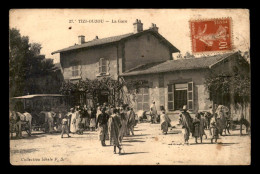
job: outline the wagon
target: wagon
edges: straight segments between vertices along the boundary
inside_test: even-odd
[[[31,131],[30,129],[31,125],[30,127],[30,122],[25,120],[20,120],[18,121],[16,120],[12,117],[10,117],[10,120],[9,125],[11,137],[13,137],[13,133],[16,133],[16,136],[20,135],[18,134],[24,131],[26,131],[29,136],[31,136]],[[19,127],[21,127],[21,132],[19,132]],[[16,113],[17,115],[18,118],[18,113]]]
[[[36,94],[32,95],[28,95],[16,97],[12,98],[10,102],[10,108],[11,110],[22,111],[26,108],[30,108],[30,113],[32,116],[32,120],[31,127],[32,131],[39,131],[46,132],[47,127],[48,128],[46,123],[45,122],[45,117],[39,113],[45,109],[45,108],[49,108],[54,112],[62,111],[66,111],[69,107],[69,102],[67,97],[63,95],[59,94]],[[22,124],[23,128],[26,132],[28,126],[24,123]]]

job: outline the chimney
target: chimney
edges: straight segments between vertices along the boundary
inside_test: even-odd
[[[150,29],[156,31],[157,33],[159,28],[155,25],[157,24],[152,23]]]
[[[84,43],[85,43],[85,36],[81,35],[79,36],[78,37],[78,44],[80,45]]]
[[[134,33],[138,33],[142,31],[143,31],[143,23],[141,23],[141,20],[136,19],[136,21],[137,22],[133,23],[134,27]]]

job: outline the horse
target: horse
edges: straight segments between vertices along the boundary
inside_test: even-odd
[[[200,113],[203,115],[204,115],[206,123],[206,124],[205,128],[208,129],[210,128],[210,121],[213,116],[210,112],[206,111]]]
[[[27,112],[23,113],[23,114],[19,112],[17,112],[17,113],[20,118],[22,128],[22,132],[23,130],[27,132],[29,136],[31,136],[31,132],[32,126],[31,127],[32,121],[32,115]]]
[[[21,130],[20,117],[15,113],[17,112],[11,111],[9,113],[9,126],[11,137],[12,139],[13,137],[13,133],[16,133],[16,137],[21,136]]]
[[[229,116],[226,114],[230,111],[229,110],[226,106],[222,105],[219,105],[216,110],[215,114],[217,114],[217,127],[219,131],[219,134],[222,136],[224,130],[226,136],[226,132],[227,130],[230,135],[229,128],[230,127]]]
[[[30,114],[26,112],[22,114],[23,113],[11,111],[10,112],[9,116],[10,120],[10,128],[11,138],[13,138],[13,134],[14,132],[16,133],[16,137],[22,137],[22,131],[26,131],[30,137],[31,135],[31,126],[32,118],[31,114]]]
[[[240,125],[240,126],[244,125],[246,128],[246,133],[249,133],[250,129],[250,124],[248,120],[244,118],[244,116],[242,115],[238,116],[234,114],[232,118],[233,118],[231,121],[231,125]],[[233,126],[232,127],[233,129]],[[242,132],[241,133],[242,135]]]

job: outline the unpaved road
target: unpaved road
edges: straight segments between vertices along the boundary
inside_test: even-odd
[[[14,165],[40,165],[44,164],[51,165],[135,165],[224,165],[228,164],[233,165],[246,165],[250,164],[251,142],[251,137],[247,135],[245,136],[239,136],[239,130],[231,131],[231,135],[223,136],[218,140],[219,144],[211,144],[209,139],[203,140],[203,144],[194,144],[194,138],[190,138],[190,145],[183,145],[183,138],[182,129],[169,129],[167,136],[161,133],[159,124],[141,123],[135,127],[135,136],[124,137],[123,144],[123,154],[121,155],[113,153],[113,147],[111,146],[102,147],[98,139],[98,133],[86,131],[83,135],[72,135],[71,139],[64,136],[66,138],[61,139],[59,134],[35,134],[28,138],[25,132],[24,135],[25,139],[14,139],[10,140],[10,162]],[[109,144],[108,140],[105,144]],[[209,134],[209,133],[206,129],[206,133]]]

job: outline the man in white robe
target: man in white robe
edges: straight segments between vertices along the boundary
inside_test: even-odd
[[[152,123],[156,123],[157,121],[157,111],[155,103],[155,102],[154,100],[151,106],[150,106],[151,120]]]

